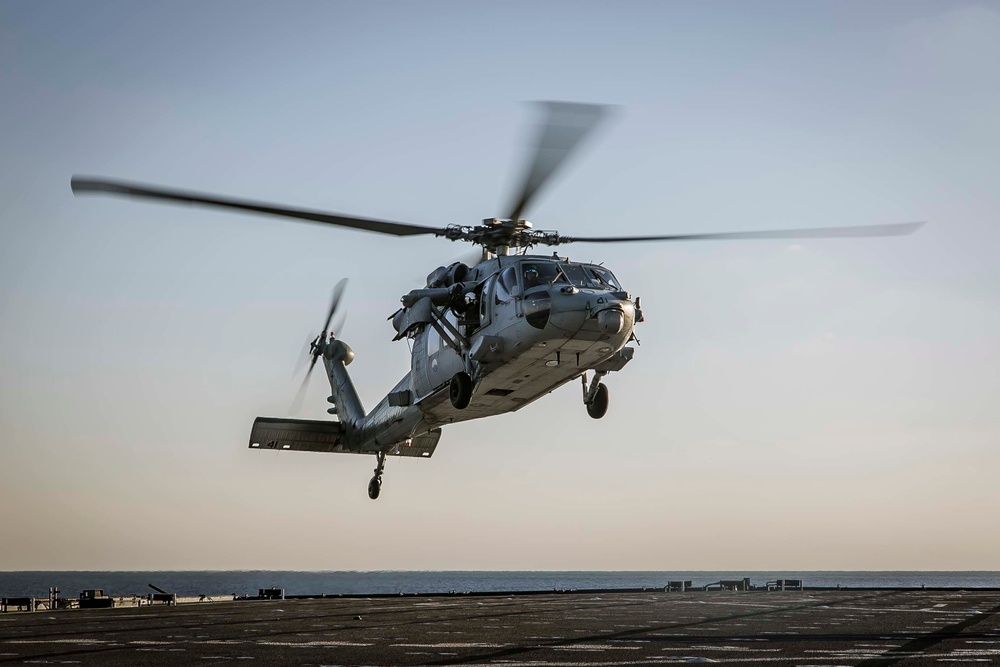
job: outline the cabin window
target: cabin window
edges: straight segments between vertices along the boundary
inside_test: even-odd
[[[479,300],[480,310],[480,326],[484,327],[490,323],[490,313],[491,309],[490,304],[492,301],[491,293],[493,292],[493,286],[496,281],[493,277],[484,283]]]
[[[440,335],[434,327],[430,325],[427,325],[427,336],[426,351],[428,357],[432,356],[438,352],[442,344],[442,341]]]

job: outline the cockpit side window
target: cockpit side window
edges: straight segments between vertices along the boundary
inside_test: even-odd
[[[558,278],[562,280],[564,279],[561,274],[558,265],[553,262],[543,261],[526,261],[521,264],[521,268],[523,284],[523,290],[525,293],[536,287],[549,285]]]

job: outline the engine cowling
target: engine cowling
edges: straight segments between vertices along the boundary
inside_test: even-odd
[[[470,268],[462,262],[456,262],[446,267],[443,266],[436,269],[427,276],[427,288],[447,287],[464,281],[468,275]]]

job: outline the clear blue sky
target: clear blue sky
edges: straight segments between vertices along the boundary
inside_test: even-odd
[[[991,2],[501,2],[175,2],[0,2],[0,527],[0,569],[282,568],[319,569],[995,569],[1000,546],[995,514],[1000,498],[1000,282],[995,252],[1000,240],[1000,9]],[[542,195],[529,216],[537,227],[580,235],[726,231],[930,220],[917,235],[897,239],[567,247],[572,257],[605,262],[643,303],[647,316],[634,362],[609,379],[613,407],[599,423],[587,418],[575,384],[516,414],[447,428],[432,461],[389,461],[379,502],[365,497],[372,458],[249,452],[245,443],[255,415],[284,415],[296,390],[292,369],[337,280],[351,278],[345,338],[358,355],[350,370],[369,408],[408,369],[408,353],[385,320],[405,292],[466,248],[438,239],[396,239],[235,214],[70,195],[71,174],[97,174],[421,224],[471,223],[503,212],[526,144],[531,99],[611,103],[620,111]],[[304,416],[325,417],[324,392],[316,381]]]

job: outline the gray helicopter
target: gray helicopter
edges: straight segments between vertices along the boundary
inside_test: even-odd
[[[480,261],[471,266],[459,261],[429,273],[425,286],[402,295],[400,308],[389,316],[397,340],[408,339],[411,345],[411,369],[369,413],[363,407],[347,369],[355,355],[330,327],[342,299],[346,280],[336,286],[324,325],[309,347],[310,362],[291,412],[298,411],[316,363],[322,359],[331,387],[329,412],[337,421],[259,417],[254,422],[248,446],[254,449],[374,454],[377,464],[367,489],[370,499],[379,498],[386,456],[432,457],[444,425],[516,411],[567,383],[579,379],[587,414],[598,420],[607,414],[610,393],[603,380],[609,373],[621,370],[634,356],[635,326],[643,321],[640,299],[631,295],[608,268],[558,255],[528,255],[529,248],[577,243],[608,243],[654,241],[834,238],[906,235],[916,230],[922,222],[853,227],[641,236],[575,237],[536,229],[522,217],[543,185],[606,114],[608,107],[564,102],[541,102],[545,115],[528,168],[505,218],[490,218],[475,226],[432,227],[327,213],[100,178],[74,176],[70,182],[74,194],[97,193],[238,210],[398,236],[431,235],[481,246]]]

